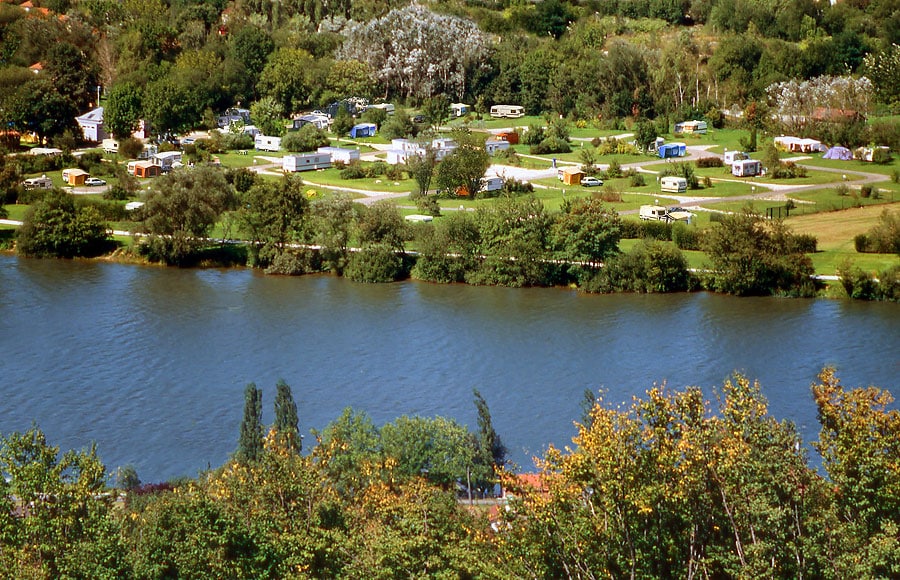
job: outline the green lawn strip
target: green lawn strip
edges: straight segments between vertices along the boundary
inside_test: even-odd
[[[3,206],[6,210],[8,215],[7,215],[6,219],[21,221],[23,221],[28,209],[32,206],[23,204],[7,204]]]
[[[415,181],[411,179],[396,181],[389,180],[384,176],[373,178],[349,179],[341,179],[340,174],[341,170],[334,168],[301,173],[304,182],[325,185],[340,189],[357,189],[366,191],[399,193],[412,191],[417,187]],[[315,188],[314,184],[309,186]]]
[[[527,116],[512,119],[508,118],[493,118],[485,114],[480,120],[470,116],[452,119],[446,124],[452,127],[460,127],[467,126],[473,130],[493,130],[516,127],[525,127],[533,125],[545,126],[546,122],[542,116]]]
[[[864,271],[876,274],[889,268],[900,265],[900,259],[894,254],[881,254],[857,253],[850,242],[850,249],[835,249],[818,252],[810,255],[816,274],[823,275],[836,275],[837,271],[846,262],[859,267]]]
[[[800,215],[845,209],[849,208],[883,204],[892,202],[894,198],[900,198],[900,195],[895,195],[895,190],[889,190],[879,193],[877,199],[870,197],[866,198],[859,196],[855,191],[848,195],[839,195],[836,188],[826,188],[807,192],[791,193],[790,197],[795,200],[796,208],[791,211],[792,215]]]
[[[875,173],[890,176],[896,171],[900,170],[900,157],[894,156],[892,162],[884,165],[869,162],[854,160],[842,160],[824,159],[818,156],[807,160],[800,161],[799,164],[835,169],[851,171],[856,171],[868,173]]]

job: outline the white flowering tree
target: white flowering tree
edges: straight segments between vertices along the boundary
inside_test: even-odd
[[[472,21],[452,16],[436,14],[416,4],[399,9],[394,9],[383,17],[348,27],[345,41],[339,53],[339,59],[363,61],[370,67],[377,81],[383,85],[385,92],[422,99],[443,93],[461,99],[466,89],[466,80],[476,68],[483,66],[490,52],[490,42]]]
[[[796,132],[814,120],[840,120],[851,113],[855,118],[864,117],[868,111],[873,89],[873,83],[866,77],[854,78],[850,76],[821,76],[804,81],[792,80],[773,84],[767,87],[767,94],[778,118],[787,131]]]
[[[864,68],[868,77],[872,79],[877,97],[882,103],[894,106],[900,105],[900,46],[892,44],[889,48],[867,55],[864,60]]]

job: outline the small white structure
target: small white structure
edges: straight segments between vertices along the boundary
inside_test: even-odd
[[[520,118],[525,116],[525,110],[523,106],[515,105],[493,105],[490,110],[490,116],[496,118]]]
[[[466,104],[462,103],[454,103],[450,105],[452,115],[455,117],[461,117],[467,115],[470,111],[470,106]]]
[[[168,151],[166,152],[159,152],[152,156],[151,159],[155,164],[159,166],[163,172],[168,172],[182,163],[183,155],[181,151]]]
[[[669,176],[661,177],[660,186],[661,191],[678,193],[687,192],[687,181],[685,177]]]
[[[35,148],[30,149],[29,152],[30,155],[54,155],[61,154],[63,150],[56,148],[33,147]]]
[[[408,221],[415,222],[429,222],[433,221],[433,217],[429,215],[417,214],[409,214],[411,215],[406,215],[404,219]]]
[[[747,159],[750,157],[745,153],[737,150],[731,151],[725,151],[724,156],[724,160],[725,164],[732,165],[736,161]]]
[[[45,175],[40,176],[42,177],[37,177],[26,179],[24,180],[23,185],[26,190],[43,189],[51,189],[53,186],[52,180]]]
[[[128,211],[133,211],[138,209],[144,206],[145,204],[144,202],[138,201],[133,201],[125,204],[125,210]]]
[[[105,152],[110,154],[117,153],[119,149],[119,142],[115,139],[107,138],[102,140],[102,147]]]
[[[330,155],[331,162],[341,162],[347,164],[360,159],[360,151],[357,149],[334,147],[321,147],[317,149],[317,153]]]
[[[296,172],[330,168],[332,164],[331,154],[313,153],[311,154],[306,154],[290,155],[283,157],[282,162],[284,172]]]
[[[487,175],[481,179],[481,191],[487,192],[494,191],[498,191],[502,189],[504,184],[504,180],[502,177],[491,175]]]
[[[760,175],[762,171],[761,161],[749,159],[735,160],[731,165],[732,171],[732,175],[740,177],[750,177]]]
[[[504,151],[509,150],[510,144],[507,140],[495,137],[489,137],[485,142],[485,149],[487,153],[491,156],[495,155],[497,151]]]
[[[80,116],[76,117],[76,121],[83,133],[85,140],[89,141],[98,142],[103,140],[108,136],[103,127],[103,117],[104,107],[98,107]]]
[[[380,104],[368,105],[365,110],[374,109],[379,109],[385,111],[387,115],[394,115],[395,111],[395,105],[390,103],[384,103]]]
[[[675,124],[674,131],[675,134],[706,134],[708,129],[708,125],[706,121],[693,120]]]
[[[257,150],[273,152],[280,150],[281,146],[281,137],[267,136],[261,134],[257,134],[254,139],[255,147]]]
[[[877,150],[884,151],[890,154],[890,148],[886,146],[878,146],[876,147],[865,147],[859,148],[854,151],[853,156],[860,161],[873,162]]]

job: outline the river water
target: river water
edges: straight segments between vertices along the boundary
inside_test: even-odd
[[[818,427],[809,388],[822,366],[833,365],[847,386],[879,385],[900,396],[900,306],[893,304],[765,298],[735,298],[704,293],[677,295],[581,295],[566,289],[514,289],[405,283],[367,286],[328,276],[266,277],[248,270],[187,270],[75,261],[29,260],[0,255],[0,374],[2,378],[1,433],[23,430],[35,422],[56,446],[81,449],[94,440],[109,469],[131,463],[144,481],[157,481],[222,464],[236,446],[246,383],[254,382],[263,389],[265,422],[271,422],[276,380],[285,378],[299,404],[302,433],[322,428],[347,406],[367,411],[378,425],[404,414],[448,416],[475,428],[474,387],[488,400],[496,427],[516,463],[527,469],[548,444],[569,445],[584,389],[604,389],[610,403],[627,402],[656,383],[666,382],[670,387],[701,386],[709,397],[735,369],[760,381],[774,416],[795,421],[806,442],[817,437]]]

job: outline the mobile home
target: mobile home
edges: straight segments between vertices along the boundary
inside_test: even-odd
[[[729,165],[733,164],[734,162],[746,159],[749,159],[749,157],[746,153],[735,150],[730,151],[725,151],[724,156],[724,162]]]
[[[503,187],[504,181],[502,177],[496,176],[486,176],[481,179],[481,191],[488,192],[501,190]]]
[[[395,111],[395,105],[390,103],[384,103],[380,104],[368,105],[365,110],[374,109],[379,109],[385,111],[387,115],[394,115]]]
[[[335,147],[319,147],[316,153],[331,155],[331,162],[341,162],[347,164],[360,159],[360,153],[359,149],[355,149]]]
[[[708,129],[707,121],[693,120],[675,124],[674,134],[706,134]]]
[[[287,172],[296,172],[330,168],[332,164],[332,159],[329,153],[316,153],[310,154],[289,155],[284,157],[282,161],[283,165],[283,170]]]
[[[525,116],[525,110],[523,106],[515,105],[493,105],[490,110],[490,116],[496,118],[520,118]]]
[[[660,181],[660,185],[661,191],[678,193],[687,192],[687,181],[685,177],[665,176]]]
[[[760,175],[762,170],[761,162],[757,160],[747,159],[734,161],[731,166],[732,168],[732,175],[740,177],[750,177]]]
[[[255,136],[254,142],[256,150],[274,152],[280,150],[281,146],[281,137],[267,136],[259,134]]]

